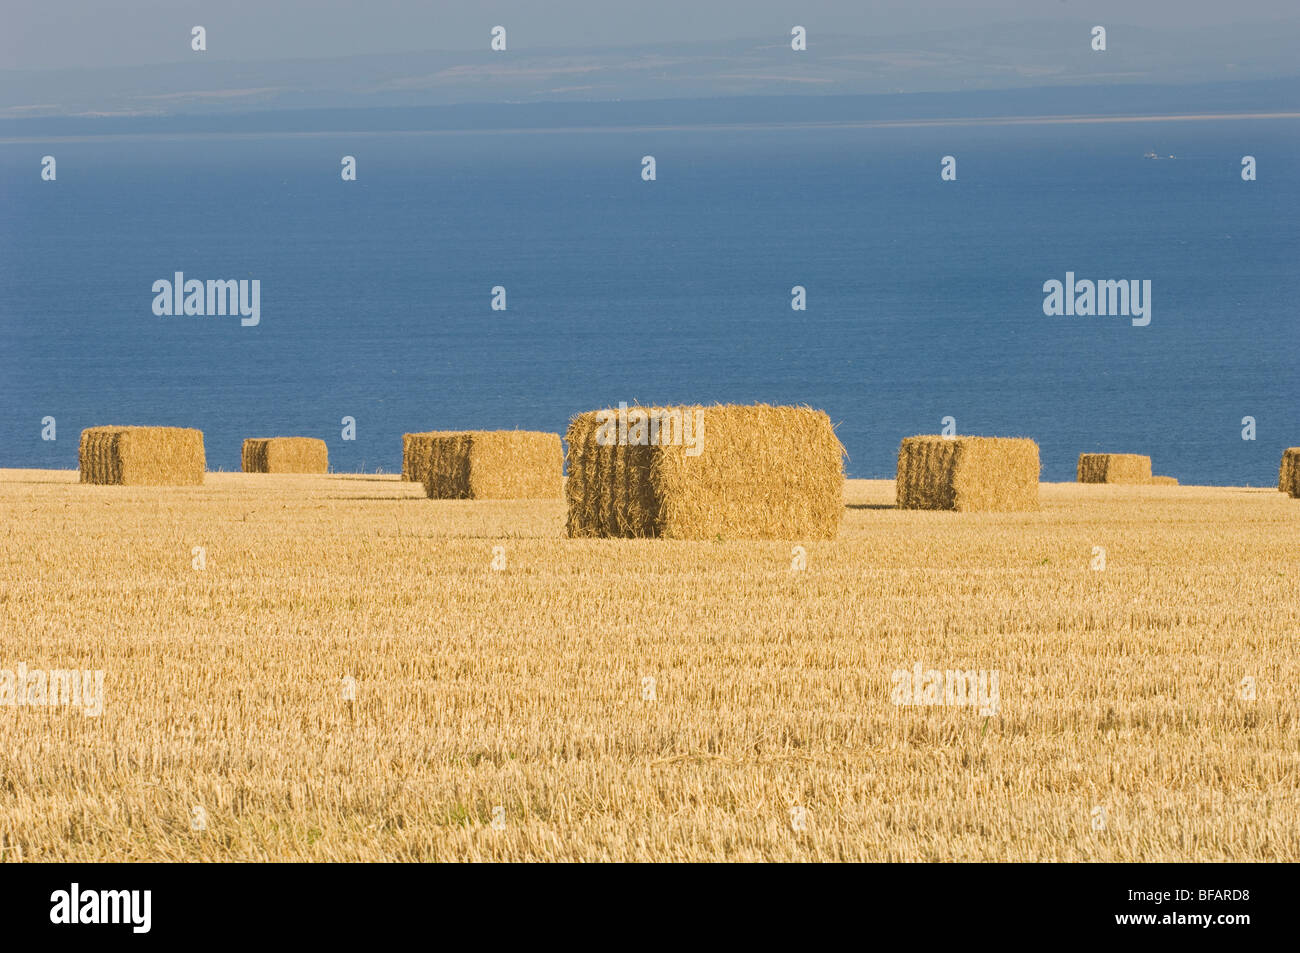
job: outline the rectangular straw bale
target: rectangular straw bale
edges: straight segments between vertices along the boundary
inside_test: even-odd
[[[1285,450],[1283,454],[1280,467],[1278,489],[1294,497],[1300,497],[1300,447],[1293,447]]]
[[[416,462],[414,472],[422,472],[427,497],[439,499],[528,499],[559,498],[563,492],[563,452],[558,434],[528,431],[461,431],[414,435],[413,448],[427,445],[428,451],[422,463]]]
[[[168,427],[105,426],[88,428],[82,431],[79,448],[80,482],[95,484],[141,485],[199,485],[203,483],[206,462],[202,432],[195,429]]]
[[[430,432],[407,433],[403,436],[402,481],[423,483],[430,453],[431,439],[443,431],[428,431]]]
[[[294,437],[278,437],[274,438],[248,438],[242,444],[242,471],[247,473],[328,473],[328,451],[325,441],[316,438]]]
[[[1038,510],[1038,490],[1040,467],[1038,446],[1033,440],[1024,438],[969,437],[945,437],[937,435],[906,437],[900,445],[896,484],[896,503],[899,508],[1003,512]]]
[[[569,503],[566,520],[566,534],[571,537],[582,535],[578,532],[572,500],[586,500],[593,480],[595,463],[595,446],[592,440],[596,424],[594,414],[580,414],[571,420],[565,439],[568,447],[567,456],[567,477],[565,481],[565,496]]]
[[[1157,485],[1178,485],[1179,483],[1178,479],[1172,476],[1154,475],[1151,479],[1152,484]]]
[[[685,539],[823,539],[836,537],[843,512],[843,448],[826,413],[809,408],[758,405],[627,407],[626,428],[619,427],[617,410],[586,412],[573,418],[568,431],[567,533],[572,537],[655,537]]]
[[[1133,454],[1093,453],[1084,453],[1079,456],[1077,471],[1077,483],[1092,483],[1129,484],[1136,485],[1152,483],[1152,464],[1149,456]]]

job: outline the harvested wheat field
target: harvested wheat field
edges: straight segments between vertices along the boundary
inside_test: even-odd
[[[0,707],[0,857],[25,860],[734,859],[811,860],[1300,860],[1300,652],[1300,503],[1271,489],[1042,484],[1037,512],[969,513],[893,509],[894,481],[849,481],[839,537],[804,543],[804,570],[790,542],[566,539],[564,501],[440,501],[395,476],[209,474],[202,487],[78,486],[75,471],[1,471],[0,668],[104,670],[103,714],[62,707]],[[998,674],[996,712],[969,705],[894,705],[899,679],[917,668]]]

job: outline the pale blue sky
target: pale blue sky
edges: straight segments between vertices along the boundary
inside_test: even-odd
[[[929,0],[646,0],[636,3],[623,0],[270,0],[30,0],[8,4],[0,37],[0,68],[131,66],[180,61],[188,55],[189,27],[199,23],[208,30],[210,59],[285,59],[428,50],[472,50],[486,47],[490,26],[506,25],[512,50],[547,47],[604,48],[637,44],[786,35],[795,22],[806,26],[811,34],[885,35],[931,29],[978,29],[994,22],[1028,20],[1115,22],[1156,29],[1202,28],[1218,24],[1298,19],[1298,0]],[[1226,55],[1248,57],[1249,50],[1224,50]]]

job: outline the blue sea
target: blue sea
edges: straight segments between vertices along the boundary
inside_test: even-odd
[[[370,134],[131,137],[0,143],[0,467],[76,468],[79,430],[99,424],[167,424],[203,429],[210,469],[238,470],[244,437],[294,434],[326,438],[334,470],[398,472],[404,431],[520,428],[562,431],[574,413],[624,402],[761,402],[806,404],[828,411],[847,450],[849,476],[892,479],[901,437],[936,432],[950,415],[959,433],[1030,436],[1041,444],[1044,480],[1072,480],[1080,451],[1140,452],[1186,484],[1274,485],[1282,448],[1300,444],[1300,326],[1295,285],[1300,256],[1300,122],[1285,119],[1032,125],[702,127]],[[180,270],[188,278],[261,280],[261,324],[244,328],[237,317],[155,316],[152,284]],[[1043,283],[1076,278],[1151,280],[1151,325],[1135,328],[1126,317],[1046,317]],[[341,181],[341,156],[356,156],[358,181]],[[957,181],[940,181],[941,156],[957,158]],[[1241,156],[1257,158],[1258,181],[1241,181]],[[641,180],[641,156],[656,156],[657,181]],[[44,154],[57,157],[57,181],[40,180]],[[792,286],[807,288],[807,311],[791,310]],[[507,311],[490,310],[492,287],[505,286]],[[41,440],[43,417],[57,419],[57,440]],[[341,440],[342,418],[356,419],[355,441]],[[1256,440],[1242,440],[1243,417],[1255,418]]]

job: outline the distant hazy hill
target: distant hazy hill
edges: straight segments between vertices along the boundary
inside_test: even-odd
[[[1300,111],[1300,76],[1282,79],[1181,85],[1120,85],[866,95],[758,96],[600,102],[549,102],[431,106],[277,109],[271,108],[169,115],[55,116],[0,120],[0,140],[93,135],[243,133],[298,133],[540,129],[583,127],[639,127],[744,124],[826,123],[1048,116],[1169,115]]]
[[[726,42],[597,49],[441,52],[357,56],[331,60],[223,61],[197,52],[189,62],[146,67],[82,70],[0,71],[0,118],[67,116],[173,116],[272,110],[360,109],[477,104],[679,99],[754,96],[833,96],[1060,86],[1111,86],[1117,84],[1180,84],[1273,78],[1295,73],[1295,50],[1300,48],[1300,25],[1245,26],[1213,31],[1146,30],[1110,24],[1106,53],[1089,49],[1089,20],[1070,25],[1021,24],[887,37],[856,37],[810,34],[808,52],[794,53],[783,36]]]

